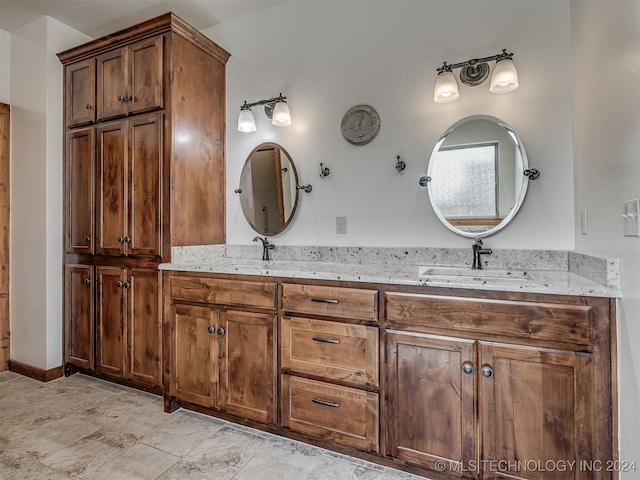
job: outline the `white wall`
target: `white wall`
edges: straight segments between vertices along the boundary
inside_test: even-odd
[[[429,204],[426,189],[418,187],[417,179],[426,172],[428,158],[439,136],[455,121],[472,114],[494,115],[510,124],[522,138],[531,164],[542,171],[541,179],[531,184],[524,206],[511,225],[485,242],[493,247],[517,248],[572,249],[574,244],[573,173],[571,134],[569,1],[485,1],[365,2],[340,2],[320,1],[288,2],[203,31],[232,54],[227,71],[227,242],[248,244],[255,234],[244,219],[236,190],[243,163],[251,150],[262,141],[276,141],[290,152],[303,182],[313,184],[312,194],[301,193],[300,207],[290,227],[275,239],[275,244],[423,246],[470,246],[470,240],[455,235],[439,223]],[[520,88],[511,94],[490,94],[487,83],[474,88],[461,86],[461,99],[449,104],[435,104],[432,100],[436,69],[445,60],[451,63],[498,53],[504,48],[513,52],[520,76]],[[288,96],[294,124],[285,130],[271,126],[259,107],[253,110],[259,131],[248,135],[235,130],[240,103],[276,96],[280,92]],[[351,106],[362,103],[374,106],[382,118],[379,136],[367,146],[352,146],[341,137],[340,119]],[[336,235],[335,216],[348,216],[348,235]],[[401,176],[394,168],[398,153],[409,165]],[[331,175],[323,180],[318,177],[320,161],[331,167]]]
[[[622,300],[618,304],[618,366],[619,372],[621,460],[632,461],[640,468],[640,417],[637,412],[640,401],[640,237],[624,237],[622,227],[623,201],[640,197],[640,1],[590,2],[572,0],[571,7],[573,60],[575,179],[576,198],[575,203],[576,219],[580,210],[586,208],[588,213],[588,233],[582,236],[576,226],[576,246],[578,250],[600,253],[621,259]],[[621,472],[621,480],[638,479],[638,471]]]
[[[11,35],[7,32],[1,29],[0,30],[0,102],[10,104],[10,55]]]
[[[63,70],[54,53],[88,40],[86,36],[49,17],[44,17],[12,33],[11,38],[11,87],[10,94],[12,109],[11,155],[11,359],[47,370],[60,365],[62,361],[62,160],[63,153],[62,134]]]

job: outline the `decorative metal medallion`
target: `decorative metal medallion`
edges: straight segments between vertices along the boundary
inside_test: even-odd
[[[348,110],[343,117],[341,127],[343,137],[352,144],[357,145],[364,145],[372,141],[377,135],[380,129],[380,118],[375,109],[367,105],[356,105]]]

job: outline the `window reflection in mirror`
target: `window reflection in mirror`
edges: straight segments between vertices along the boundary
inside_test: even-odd
[[[487,116],[474,116],[461,120],[446,132],[435,147],[430,160],[428,176],[432,178],[428,186],[430,199],[435,212],[445,225],[453,231],[465,236],[486,236],[504,227],[516,213],[524,197],[527,183],[523,172],[526,168],[526,155],[520,141],[511,128],[496,118]]]
[[[240,199],[242,210],[247,221],[256,232],[268,236],[275,235],[283,231],[290,221],[296,209],[298,194],[296,189],[297,181],[297,173],[291,157],[281,146],[271,143],[266,143],[258,146],[249,155],[242,170],[240,181]]]

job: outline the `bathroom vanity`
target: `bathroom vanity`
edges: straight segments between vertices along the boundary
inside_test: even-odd
[[[211,263],[177,263],[162,265],[165,296],[164,396],[166,412],[181,406],[432,478],[532,479],[547,478],[614,478],[614,472],[590,468],[616,459],[615,370],[615,290],[570,272],[498,270],[472,271],[467,268],[353,264],[299,261],[253,261],[220,257]]]

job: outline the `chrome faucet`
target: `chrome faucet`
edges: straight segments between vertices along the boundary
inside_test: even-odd
[[[264,261],[268,261],[270,260],[269,255],[269,250],[271,250],[275,249],[275,245],[269,242],[267,238],[265,237],[256,236],[253,239],[254,242],[261,241],[263,246],[263,251],[262,260]]]
[[[486,254],[492,254],[492,250],[489,248],[483,248],[483,243],[481,238],[477,238],[472,246],[473,252],[473,260],[472,269],[483,269],[481,259],[481,255]]]

